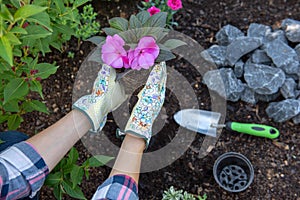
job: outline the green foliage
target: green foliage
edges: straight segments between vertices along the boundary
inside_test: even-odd
[[[89,171],[90,167],[99,167],[104,165],[108,162],[114,158],[112,157],[98,155],[90,158],[85,161],[81,166],[77,165],[78,157],[79,159],[79,154],[77,150],[73,147],[68,154],[67,157],[63,158],[57,166],[53,170],[48,176],[45,182],[45,184],[53,188],[54,190],[53,192],[56,199],[61,200],[65,194],[66,194],[73,198],[78,199],[86,199],[80,187],[80,185],[84,176],[89,180]]]
[[[175,189],[172,185],[166,192],[165,190],[163,196],[162,200],[205,200],[207,199],[207,195],[205,193],[203,196],[197,195],[199,196],[194,195],[182,190],[175,190]]]
[[[69,56],[67,57],[73,59],[75,55],[75,53],[70,51],[69,51],[67,56]]]
[[[178,10],[172,10],[167,4],[167,0],[151,0],[147,1],[141,1],[140,5],[138,5],[138,8],[143,11],[148,9],[154,6],[155,7],[161,10],[159,11],[161,12],[165,12],[167,13],[166,24],[168,28],[172,28],[174,26],[178,26],[178,24],[175,20],[174,22],[174,14],[178,12]]]
[[[77,21],[71,26],[76,30],[75,34],[77,38],[81,38],[85,40],[86,39],[98,33],[99,33],[100,25],[100,23],[95,21],[97,15],[94,11],[93,7],[90,5],[86,5],[88,6],[84,6],[83,11],[84,12],[80,14],[80,20]]]
[[[44,56],[54,48],[62,51],[63,44],[74,36],[80,39],[85,39],[97,33],[100,26],[95,20],[96,15],[90,5],[83,6],[83,11],[81,14],[78,8],[91,0],[38,0],[30,1],[0,0],[0,79],[1,83],[0,90],[0,123],[7,123],[8,129],[12,130],[17,128],[23,120],[22,115],[28,112],[37,111],[48,113],[46,106],[40,101],[30,99],[27,95],[31,92],[36,92],[43,98],[41,80],[45,79],[56,72],[58,67],[55,63],[39,63],[37,58],[41,55]]]

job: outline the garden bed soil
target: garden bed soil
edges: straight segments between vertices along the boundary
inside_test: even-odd
[[[294,124],[290,121],[283,123],[275,123],[265,114],[266,103],[260,103],[253,105],[240,102],[232,103],[228,102],[226,121],[237,121],[268,124],[278,128],[281,134],[278,139],[273,140],[235,133],[223,130],[215,148],[205,158],[198,158],[198,150],[201,143],[201,135],[197,136],[188,150],[178,159],[170,165],[162,169],[140,175],[139,192],[140,199],[145,200],[162,198],[163,191],[173,185],[176,189],[182,189],[194,194],[207,194],[208,199],[290,199],[300,200],[300,135],[299,126]],[[183,4],[184,8],[176,14],[175,18],[179,25],[175,30],[185,34],[194,39],[206,49],[215,43],[215,35],[220,28],[229,23],[245,31],[252,22],[278,27],[283,19],[288,18],[300,20],[300,2],[296,0],[269,0],[265,1],[255,0],[251,1],[229,0],[225,1],[213,0],[209,1],[199,0],[184,0]],[[32,135],[44,129],[53,124],[71,110],[73,85],[80,65],[93,47],[89,42],[82,42],[79,48],[75,39],[65,45],[65,52],[55,52],[48,55],[46,61],[51,62],[56,62],[60,67],[55,75],[42,82],[45,102],[50,111],[50,115],[41,114],[36,112],[25,115],[25,120],[19,130]],[[235,194],[227,192],[220,188],[214,180],[212,171],[215,160],[222,154],[231,151],[237,152],[245,155],[253,163],[255,174],[254,181],[246,191]],[[138,11],[136,7],[137,1],[120,0],[119,2],[94,0],[93,4],[98,14],[98,19],[103,27],[107,26],[107,19],[118,16],[126,17]],[[202,82],[201,74],[193,73],[193,67],[182,59],[178,58],[166,64],[177,70],[186,77],[193,87],[202,109],[210,110],[210,101],[207,88]],[[110,167],[104,167],[91,169],[89,181],[84,180],[81,187],[87,198],[91,198],[96,189],[109,175]],[[160,134],[174,136],[178,126],[169,115],[169,130],[163,129]],[[176,101],[172,100],[173,95],[167,95],[165,106],[169,114],[177,110]],[[80,163],[84,161],[90,154],[80,141],[75,145],[80,153]],[[40,199],[45,200],[55,199],[50,188],[43,186]],[[149,150],[158,148],[161,144],[155,140]],[[117,128],[110,115],[111,120],[107,123],[107,127]],[[67,57],[69,50],[75,53],[74,60]],[[69,196],[64,199],[73,199]]]

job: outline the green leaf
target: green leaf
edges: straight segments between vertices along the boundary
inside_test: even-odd
[[[73,189],[72,186],[72,184],[68,182],[64,181],[63,180],[62,184],[65,191],[68,195],[72,197],[77,199],[81,199],[85,200],[86,199],[83,193],[79,187],[78,186]]]
[[[77,165],[73,165],[73,166],[72,170],[70,174],[72,185],[73,190],[76,186],[77,185],[81,183],[84,173],[84,172],[83,168],[82,168]]]
[[[19,110],[19,104],[18,106],[19,101],[17,100],[12,100],[3,105],[3,109],[7,112],[18,112]]]
[[[31,101],[27,101],[22,104],[23,109],[27,112],[37,111],[42,112],[48,114],[49,114],[48,110],[45,104],[37,100],[29,100]]]
[[[31,91],[39,93],[39,94],[42,98],[43,100],[44,98],[42,91],[42,86],[40,82],[35,80],[33,81],[32,81],[30,85],[30,89]]]
[[[0,124],[6,121],[7,121],[9,116],[7,115],[0,115]]]
[[[166,12],[161,12],[159,13],[158,13],[154,15],[153,15],[145,22],[144,27],[159,27],[164,28],[166,26],[167,14]]]
[[[85,169],[85,176],[87,180],[89,180],[89,176],[90,176],[88,169]]]
[[[5,4],[2,4],[1,7],[0,17],[3,17],[4,20],[9,20],[7,21],[13,22],[14,20],[13,16],[12,15],[8,9],[7,8]]]
[[[102,59],[101,58],[101,49],[100,47],[98,48],[93,52],[92,52],[88,58],[88,61],[96,62],[97,63],[101,63],[99,64],[103,63]]]
[[[137,29],[142,27],[142,24],[141,23],[136,16],[132,15],[131,16],[129,22],[129,28],[132,29]]]
[[[17,45],[22,44],[19,39],[15,36],[16,35],[10,32],[9,31],[6,35],[7,39],[11,42],[12,45]]]
[[[6,80],[10,81],[10,80],[15,78],[15,76],[12,71],[5,71],[0,74],[0,79]],[[1,67],[3,67],[2,65]]]
[[[62,50],[61,51],[62,45],[62,44],[58,42],[50,42],[50,45],[56,49],[61,52]]]
[[[101,155],[98,155],[94,156],[90,158],[86,161],[84,162],[88,162],[89,167],[99,167],[104,165],[113,159],[115,158],[113,157],[112,157]]]
[[[28,34],[26,30],[23,28],[19,27],[15,27],[10,30],[11,33],[24,34]]]
[[[75,147],[72,147],[70,151],[69,150],[68,158],[68,160],[67,158],[69,164],[75,164],[77,162],[79,155],[79,154]]]
[[[21,116],[17,114],[14,114],[9,116],[7,122],[9,131],[10,130],[15,130],[20,126],[22,119],[22,117]]]
[[[29,25],[26,29],[28,33],[27,35],[24,35],[20,38],[23,39],[34,40],[47,37],[51,35],[52,33],[44,28],[44,27],[37,25]]]
[[[42,7],[34,5],[25,5],[23,6],[19,9],[18,9],[14,15],[14,17],[16,21],[21,19],[25,19],[31,16],[35,15],[44,11],[48,8],[46,7]]]
[[[36,41],[36,45],[40,51],[41,51],[43,56],[45,57],[45,54],[51,52],[51,48],[50,50],[49,45],[47,42],[43,44],[42,39],[37,39]]]
[[[4,143],[6,142],[0,139],[0,144]]]
[[[61,24],[53,24],[53,29],[57,29],[55,30],[58,31],[60,33],[68,34],[70,35],[74,35],[75,33],[69,26]]]
[[[63,1],[59,0],[54,0],[54,3],[56,7],[59,12],[59,14],[60,14],[64,13],[66,9],[64,5]]]
[[[105,35],[109,35],[112,36],[116,34],[120,34],[118,33],[123,32],[119,30],[114,28],[103,28],[102,30],[107,34]]]
[[[21,49],[17,48],[14,48],[13,51],[13,55],[16,57],[21,57],[22,56],[22,52]]]
[[[59,185],[58,184],[60,183],[61,179],[61,173],[59,172],[55,172],[57,173],[50,173],[47,177],[45,181],[45,184],[49,186]]]
[[[43,12],[32,16],[28,18],[27,19],[28,23],[29,22],[37,23],[45,27],[51,32],[53,31],[51,26],[50,25],[50,19],[49,15],[45,12]]]
[[[13,60],[12,47],[8,38],[5,35],[0,38],[0,56],[7,62],[12,66],[13,64]]]
[[[75,8],[87,3],[88,2],[92,1],[90,0],[75,0],[73,4],[73,8]]]
[[[136,16],[141,23],[143,24],[151,17],[149,12],[147,11],[143,11],[139,12]]]
[[[188,45],[186,43],[180,40],[176,39],[171,39],[167,40],[164,44],[164,46],[168,48],[170,50],[171,50],[184,45]]]
[[[20,0],[10,0],[10,2],[14,7],[19,8],[20,8]]]
[[[48,63],[41,63],[37,64],[35,69],[39,70],[38,71],[38,73],[34,75],[37,77],[42,77],[40,78],[44,79],[48,78],[51,75],[56,73],[58,67],[52,64]]]
[[[16,99],[24,96],[28,94],[29,90],[28,84],[23,80],[25,79],[19,78],[15,78],[17,79],[13,79],[5,86],[4,91],[4,104],[9,101],[13,99]]]
[[[53,193],[56,199],[58,200],[62,200],[63,192],[61,188],[62,188],[62,185],[59,184],[59,185],[54,186],[53,191]]]
[[[128,20],[125,19],[120,17],[115,17],[111,19],[110,18],[109,23],[111,27],[112,28],[116,29],[120,31],[126,31],[128,28]]]
[[[171,60],[177,57],[170,51],[164,50],[165,49],[160,49],[160,51],[159,55],[155,61],[158,62],[166,61]]]
[[[92,37],[87,39],[86,41],[92,42],[94,44],[98,45],[105,41],[107,39],[104,37],[98,36],[94,36]]]

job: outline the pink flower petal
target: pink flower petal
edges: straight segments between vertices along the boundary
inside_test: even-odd
[[[121,57],[120,57],[111,63],[111,67],[116,68],[122,68],[123,66],[123,61]]]
[[[150,13],[150,17],[151,16],[160,12],[161,10],[158,8],[154,6],[151,7],[146,10]]]
[[[123,39],[119,36],[116,34],[113,36],[107,36],[105,43],[102,47],[101,52],[102,53],[101,57],[104,63],[110,65],[115,68],[122,68],[124,64],[124,62],[126,62],[125,64],[128,64],[128,61],[124,58],[127,57],[127,53],[123,46],[125,45],[125,43]]]
[[[154,65],[154,61],[155,59],[152,54],[144,53],[140,55],[138,61],[139,64],[142,68],[147,69]]]

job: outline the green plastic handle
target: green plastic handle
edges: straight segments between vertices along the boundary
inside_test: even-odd
[[[277,138],[279,135],[279,131],[275,128],[270,126],[257,124],[252,124],[233,122],[230,122],[226,123],[226,128],[229,130],[238,131],[236,132],[244,133],[256,136],[268,138],[273,139]]]

